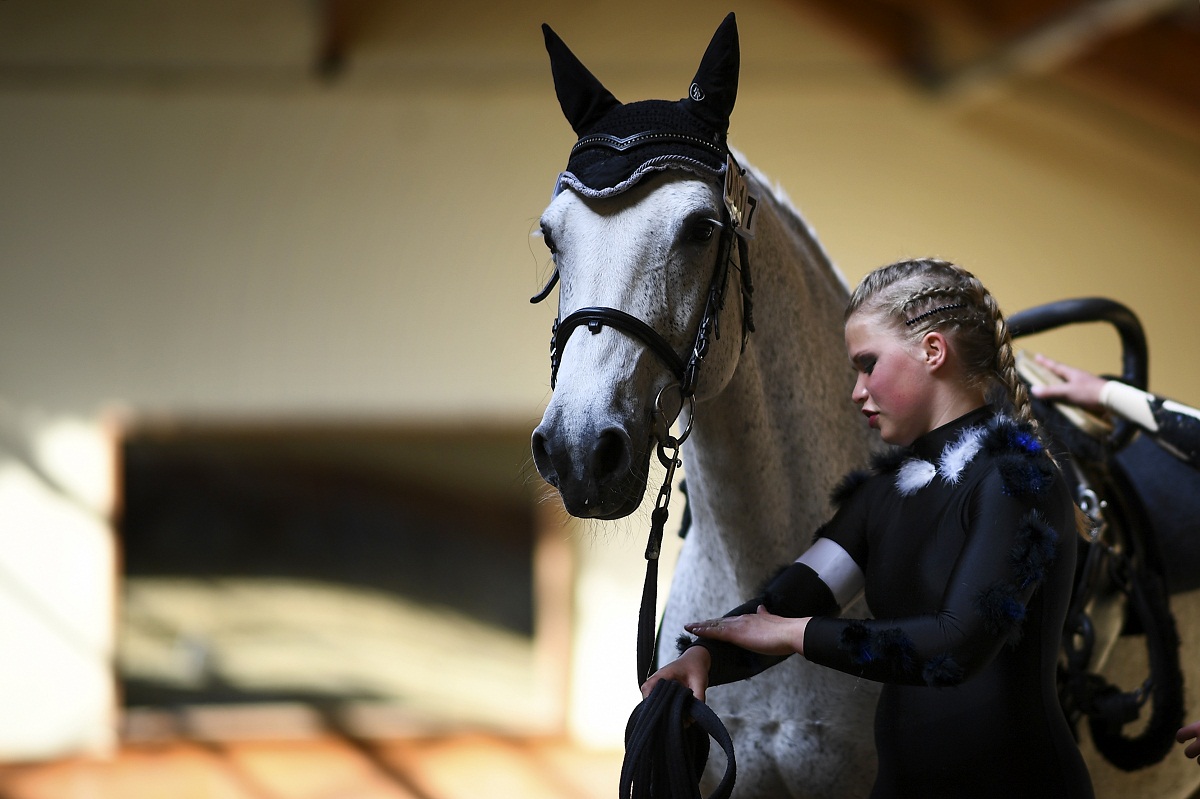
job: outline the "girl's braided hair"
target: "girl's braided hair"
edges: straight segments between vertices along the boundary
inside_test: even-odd
[[[973,274],[949,261],[927,258],[901,261],[878,268],[867,275],[854,290],[846,309],[845,320],[860,309],[873,311],[894,322],[901,334],[918,340],[929,331],[940,331],[951,341],[973,388],[983,389],[989,402],[1008,411],[1014,418],[1037,429],[1026,386],[1018,377],[1011,337],[1003,315],[993,296]]]

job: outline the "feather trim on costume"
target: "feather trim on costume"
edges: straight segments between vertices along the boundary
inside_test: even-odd
[[[839,649],[848,653],[851,660],[858,665],[865,665],[871,662],[874,658],[870,643],[870,633],[866,625],[861,621],[853,620],[846,625],[840,636]]]
[[[899,676],[907,676],[915,673],[915,648],[912,642],[903,632],[900,628],[889,628],[878,632],[872,637],[871,646],[877,658],[889,663],[894,673]]]
[[[1006,454],[994,458],[1002,479],[1004,493],[1009,496],[1017,497],[1041,494],[1047,490],[1053,481],[1053,473],[1047,460],[1034,460],[1022,454]]]
[[[874,455],[871,462],[872,469],[877,473],[887,473],[894,470],[909,457],[909,453],[906,448],[898,447],[892,447],[887,450]]]
[[[1036,510],[1030,510],[1023,520],[1010,555],[1018,587],[1023,589],[1031,584],[1040,583],[1044,578],[1046,570],[1054,560],[1057,553],[1058,533]]]
[[[1005,494],[1011,496],[1023,496],[1040,494],[1047,490],[1054,480],[1053,466],[1041,443],[1028,427],[1019,425],[1008,417],[998,416],[989,423],[989,428],[984,440],[984,447],[995,460],[1002,479]]]
[[[830,493],[830,501],[835,508],[840,508],[857,490],[861,486],[867,482],[872,475],[872,471],[865,469],[851,471],[845,475]]]
[[[832,498],[835,506],[840,506],[873,474],[896,472],[895,487],[902,496],[909,496],[930,484],[935,476],[941,476],[947,483],[956,484],[980,450],[985,450],[996,461],[1006,495],[1017,496],[1043,493],[1053,482],[1055,474],[1053,465],[1041,442],[1028,426],[1019,424],[1008,416],[997,415],[985,426],[967,428],[951,443],[944,448],[936,464],[913,457],[903,448],[895,448],[874,457],[871,471],[856,471],[846,476],[833,491]]]
[[[1030,510],[1022,520],[1010,552],[1010,563],[1014,578],[1012,584],[997,583],[980,593],[975,604],[989,632],[998,635],[1009,635],[1009,644],[1014,644],[1019,640],[1026,609],[1019,595],[1030,587],[1041,583],[1057,552],[1058,534],[1036,510]]]
[[[847,473],[831,491],[830,500],[834,508],[839,508],[864,484],[874,476],[893,472],[908,456],[908,452],[905,448],[897,447],[892,447],[872,456],[869,468],[855,470]]]
[[[937,472],[936,467],[930,462],[916,458],[910,458],[903,463],[897,472],[895,480],[896,489],[901,496],[910,496],[930,483]]]
[[[999,636],[1015,633],[1019,635],[1020,625],[1025,617],[1026,609],[1015,592],[1013,586],[997,583],[980,593],[976,600],[976,607],[982,618],[985,626],[989,633]]]
[[[944,653],[927,662],[923,670],[924,681],[931,687],[943,687],[956,685],[962,683],[964,676],[964,672],[962,668],[949,653]]]
[[[975,456],[981,448],[985,431],[983,427],[972,427],[963,431],[959,438],[944,450],[939,462],[939,474],[949,483],[956,484],[960,479],[962,472]]]
[[[839,648],[847,653],[852,661],[858,665],[865,665],[876,662],[880,662],[888,666],[896,676],[909,676],[916,672],[915,646],[900,628],[890,628],[873,631],[861,620],[855,620],[848,623],[842,632],[839,643]]]

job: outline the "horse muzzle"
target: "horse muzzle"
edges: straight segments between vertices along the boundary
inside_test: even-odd
[[[610,425],[592,433],[568,436],[553,422],[544,420],[533,432],[531,445],[535,465],[543,479],[558,490],[567,512],[576,517],[609,520],[627,516],[639,507],[645,492],[650,452],[649,439],[643,436],[639,447],[625,427]]]

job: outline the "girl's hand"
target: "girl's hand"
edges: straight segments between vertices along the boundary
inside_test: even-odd
[[[756,613],[710,620],[684,625],[687,631],[701,637],[728,642],[760,654],[775,656],[784,656],[796,653],[803,655],[803,645],[804,633],[810,617],[790,618],[773,615],[760,605]]]
[[[648,697],[656,683],[663,679],[675,680],[689,688],[697,699],[704,702],[711,664],[711,655],[703,646],[692,646],[676,659],[651,675],[641,687],[643,698]]]
[[[1100,402],[1101,391],[1107,381],[1086,371],[1060,363],[1039,353],[1035,358],[1036,362],[1065,381],[1031,388],[1033,396],[1046,400],[1067,402],[1095,414],[1102,414],[1104,409]]]
[[[1200,720],[1181,728],[1177,733],[1177,742],[1182,743],[1193,741],[1184,750],[1185,757],[1196,758],[1200,757]]]

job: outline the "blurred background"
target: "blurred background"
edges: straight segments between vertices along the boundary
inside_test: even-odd
[[[547,346],[554,303],[528,304],[549,273],[548,252],[532,233],[574,138],[556,103],[539,25],[547,21],[618,99],[681,98],[727,5],[703,1],[647,3],[331,0],[0,0],[0,628],[0,755],[4,796],[72,795],[33,765],[112,758],[128,747],[173,741],[410,740],[483,731],[514,741],[553,741],[554,752],[602,753],[571,773],[601,773],[548,795],[611,794],[625,720],[636,701],[633,641],[648,512],[608,525],[570,523],[531,467],[527,441],[549,395]],[[756,0],[736,3],[743,62],[730,142],[793,198],[851,284],[874,266],[906,256],[951,258],[977,273],[1009,312],[1058,299],[1102,294],[1128,304],[1144,321],[1151,348],[1150,389],[1185,402],[1200,403],[1196,299],[1200,294],[1200,10],[1192,0]],[[1115,334],[1090,324],[1026,343],[1093,371],[1119,370]],[[380,795],[448,796],[408,752],[391,759]],[[292,796],[259,779],[258,792],[195,795]]]

